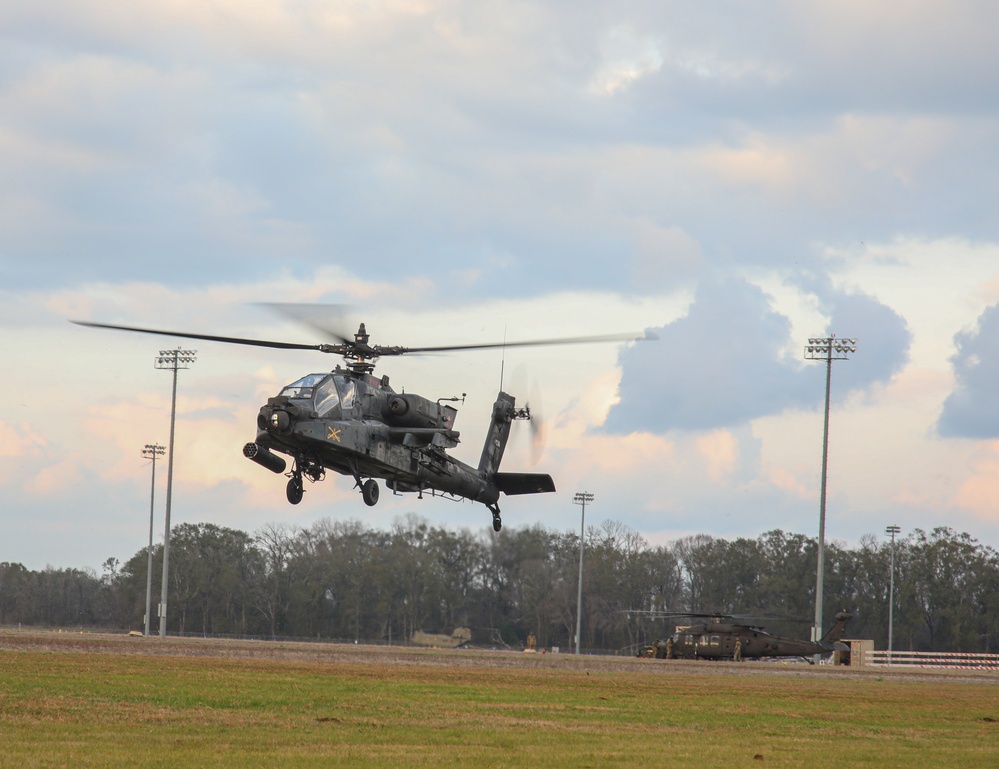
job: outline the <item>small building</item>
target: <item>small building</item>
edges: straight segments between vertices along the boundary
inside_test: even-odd
[[[838,651],[834,653],[834,664],[848,665],[852,667],[864,667],[866,653],[874,650],[874,642],[870,639],[843,639],[842,643],[848,645],[848,651]]]

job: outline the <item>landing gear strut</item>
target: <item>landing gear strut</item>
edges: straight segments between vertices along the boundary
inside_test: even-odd
[[[380,491],[379,487],[376,481],[371,478],[362,482],[359,469],[354,464],[351,467],[355,482],[355,487],[360,489],[364,503],[368,506],[374,506],[378,502]]]
[[[493,519],[492,525],[495,532],[499,532],[502,527],[502,523],[499,509],[497,505],[487,505],[488,509],[491,511]]]
[[[302,500],[304,492],[304,477],[308,477],[313,482],[317,482],[323,479],[325,474],[325,468],[320,464],[300,456],[296,458],[292,471],[286,474],[289,478],[286,490],[287,500],[293,505],[299,504]]]

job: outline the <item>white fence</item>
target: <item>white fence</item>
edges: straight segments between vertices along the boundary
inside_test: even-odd
[[[868,650],[865,655],[864,664],[868,666],[899,666],[928,668],[975,670],[992,670],[999,671],[999,654],[944,653],[932,652],[913,652],[877,650],[873,651]]]

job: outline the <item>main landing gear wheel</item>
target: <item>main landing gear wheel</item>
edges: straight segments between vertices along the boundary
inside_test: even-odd
[[[502,523],[499,511],[497,510],[492,510],[493,520],[493,528],[495,532],[499,532],[502,527]]]
[[[303,481],[301,475],[295,475],[289,479],[286,489],[287,500],[294,506],[300,503],[304,495]]]
[[[374,479],[368,479],[361,487],[362,496],[364,503],[368,506],[373,506],[378,502],[379,496],[379,487],[377,483]]]

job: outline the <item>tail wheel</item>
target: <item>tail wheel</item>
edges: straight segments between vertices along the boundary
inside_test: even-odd
[[[495,532],[499,532],[502,528],[502,524],[500,510],[497,504],[493,503],[492,504],[486,503],[486,506],[492,514],[492,524]]]
[[[379,487],[377,483],[374,479],[369,479],[363,483],[361,490],[362,496],[364,503],[368,506],[373,506],[378,502],[379,496]]]
[[[292,505],[296,505],[300,503],[304,495],[303,481],[301,475],[295,475],[289,479],[286,489],[287,499]]]

